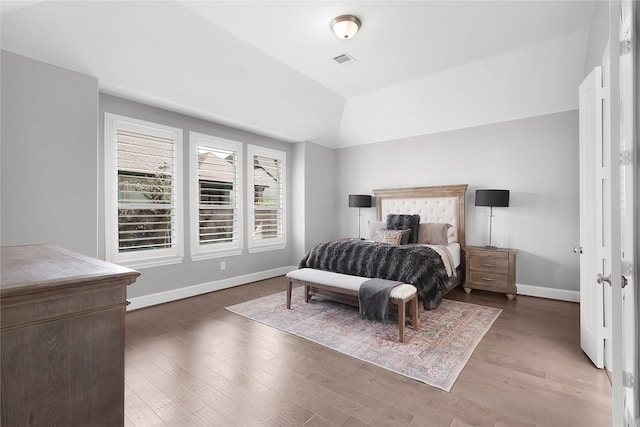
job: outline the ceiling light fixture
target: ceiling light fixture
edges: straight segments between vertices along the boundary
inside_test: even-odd
[[[334,32],[338,38],[343,39],[349,39],[353,37],[357,32],[361,26],[360,20],[356,17],[352,15],[342,15],[335,18],[331,23],[331,27]]]

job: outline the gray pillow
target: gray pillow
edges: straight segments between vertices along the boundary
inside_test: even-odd
[[[401,238],[400,245],[405,245],[409,243],[409,239],[411,234],[411,230],[409,229],[404,229],[406,230],[402,230],[402,234]]]
[[[388,214],[386,220],[386,228],[392,230],[401,230],[410,229],[411,231],[408,243],[417,243],[419,222],[420,222],[420,216],[416,214],[412,215],[402,214]]]

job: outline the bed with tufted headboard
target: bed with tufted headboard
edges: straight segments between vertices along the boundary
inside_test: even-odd
[[[459,285],[464,280],[463,267],[465,240],[465,199],[467,184],[455,185],[382,189],[373,190],[376,206],[377,220],[384,222],[388,215],[398,214],[407,215],[420,215],[420,224],[442,223],[452,225],[448,230],[448,248],[454,259],[453,263],[458,273],[452,276],[452,287]]]
[[[299,263],[298,268],[320,270],[361,277],[394,280],[415,286],[419,297],[426,310],[437,307],[445,293],[463,282],[463,254],[465,242],[464,202],[467,185],[452,185],[448,186],[400,188],[374,190],[378,221],[370,222],[372,240],[346,239],[321,243],[312,248]],[[394,236],[395,242],[384,240],[389,236]],[[326,294],[322,289],[316,289],[317,293]],[[401,236],[408,238],[401,243]]]

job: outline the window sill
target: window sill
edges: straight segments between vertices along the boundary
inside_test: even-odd
[[[191,255],[191,261],[198,261],[226,257],[241,255],[243,251],[243,248],[238,248],[236,249],[223,250],[212,252],[207,252],[195,253]]]
[[[147,259],[129,260],[116,260],[110,261],[122,266],[134,269],[140,269],[157,267],[176,264],[182,263],[184,256],[166,256],[168,257],[151,258]]]
[[[276,250],[281,250],[286,248],[286,244],[284,243],[280,243],[278,244],[263,245],[251,247],[248,249],[250,254],[251,253],[256,253],[269,251]]]

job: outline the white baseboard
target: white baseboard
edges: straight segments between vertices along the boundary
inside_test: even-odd
[[[285,266],[273,269],[249,274],[190,286],[128,299],[130,303],[127,308],[127,311],[139,309],[195,296],[211,292],[283,275],[296,269],[296,266]],[[517,293],[520,295],[532,296],[572,302],[579,302],[579,291],[574,291],[519,284],[517,284]]]
[[[566,290],[521,284],[517,284],[517,294],[522,295],[538,297],[573,302],[580,302],[580,293],[577,291]]]
[[[130,303],[127,307],[127,311],[134,310],[191,297],[219,290],[228,288],[283,275],[297,268],[294,266],[285,266],[273,269],[249,274],[185,287],[170,290],[128,299]]]

